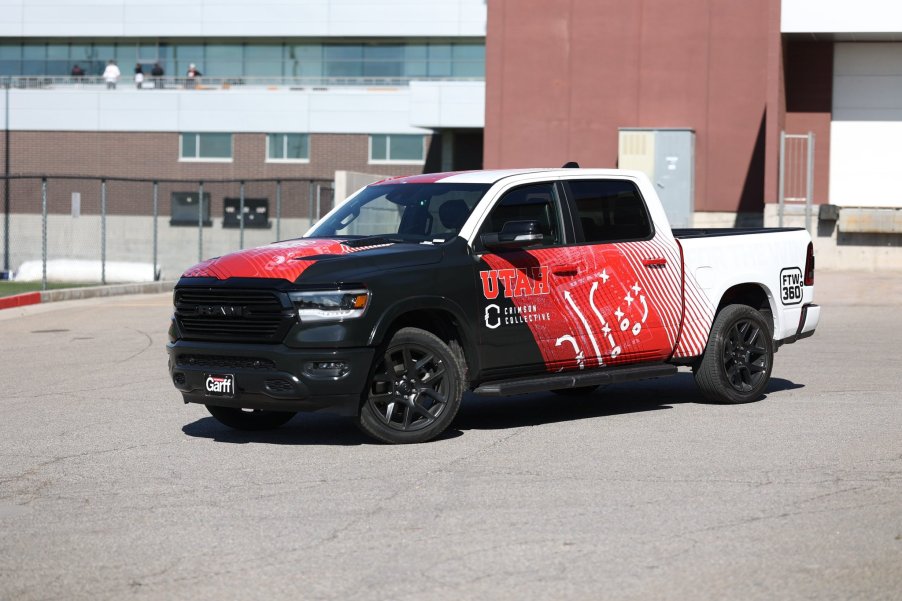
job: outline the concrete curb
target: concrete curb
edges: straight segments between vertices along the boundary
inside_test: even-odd
[[[42,303],[134,294],[147,294],[171,292],[177,282],[173,280],[144,283],[133,283],[49,290],[38,292],[31,292],[0,298],[0,310]]]

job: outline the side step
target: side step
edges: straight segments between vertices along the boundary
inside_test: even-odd
[[[494,381],[484,383],[475,389],[476,394],[491,396],[505,396],[584,386],[620,383],[630,381],[674,375],[678,371],[676,366],[662,363],[634,366],[606,367],[585,371],[574,371],[562,373]]]

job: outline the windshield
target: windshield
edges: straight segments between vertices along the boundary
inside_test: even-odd
[[[333,214],[319,223],[308,235],[312,237],[384,237],[394,240],[421,242],[427,241],[437,243],[449,240],[457,235],[474,208],[490,186],[489,184],[444,184],[434,183],[422,184],[408,183],[369,186],[345,203]]]

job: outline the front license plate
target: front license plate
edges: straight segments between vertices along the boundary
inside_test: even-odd
[[[231,374],[205,374],[204,380],[206,393],[208,396],[233,397],[235,393],[235,377]]]

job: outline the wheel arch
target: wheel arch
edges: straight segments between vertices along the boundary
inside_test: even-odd
[[[767,310],[770,314],[771,334],[776,330],[778,314],[773,296],[768,287],[763,284],[750,282],[735,285],[724,291],[716,310],[714,318],[727,306],[735,304],[746,305],[760,312]]]
[[[415,327],[432,333],[448,344],[455,340],[463,351],[467,374],[478,373],[478,356],[473,335],[467,325],[463,310],[455,303],[444,297],[412,297],[396,303],[383,313],[371,332],[369,342],[369,346],[376,346],[382,343],[395,332],[404,327]]]

